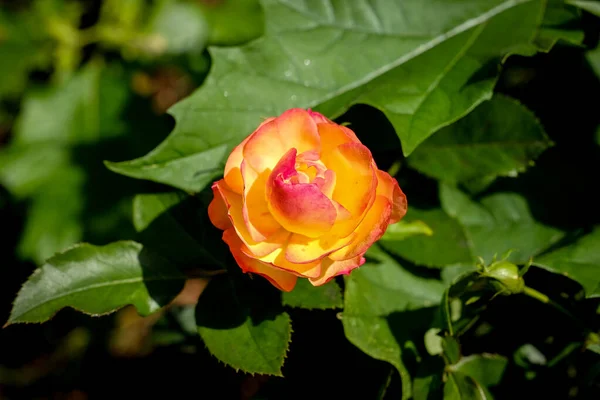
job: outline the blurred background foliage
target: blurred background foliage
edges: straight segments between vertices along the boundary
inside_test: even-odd
[[[135,194],[167,191],[161,184],[130,179],[109,171],[102,161],[124,161],[146,154],[165,138],[175,125],[166,110],[201,85],[212,64],[206,46],[234,46],[261,36],[264,16],[256,0],[33,0],[5,1],[0,1],[0,225],[4,231],[0,269],[0,320],[6,321],[17,290],[36,267],[54,253],[80,241],[101,244],[136,237],[131,205]],[[397,398],[402,390],[398,373],[385,362],[372,359],[346,340],[336,310],[291,310],[294,335],[283,372],[286,379],[238,373],[218,362],[197,338],[193,302],[207,282],[192,279],[170,307],[145,319],[128,307],[109,317],[94,318],[65,309],[43,325],[17,325],[0,331],[0,399],[73,399],[192,395],[204,398],[289,398],[339,396]],[[509,57],[495,91],[512,96],[533,111],[554,145],[540,156],[534,167],[516,179],[500,178],[494,182],[474,182],[461,188],[474,195],[484,190],[524,194],[536,219],[575,233],[571,241],[600,223],[600,210],[587,188],[596,181],[599,168],[600,120],[597,98],[600,91],[599,21],[585,12],[582,21],[586,39],[582,47],[560,43],[552,51],[531,57]],[[511,385],[499,386],[497,398],[515,397],[512,388],[520,384],[522,398],[599,398],[600,363],[592,352],[579,351],[580,333],[559,316],[535,302],[507,296],[492,303],[475,329],[465,332],[458,354],[498,353],[505,357],[497,361]],[[393,168],[413,207],[406,221],[423,221],[442,232],[454,223],[439,205],[435,178],[443,180],[445,171],[426,170],[427,146],[436,146],[435,139],[425,143],[420,155],[396,163],[401,144],[385,117],[373,108],[356,104],[340,120],[348,121],[370,148],[381,168]],[[467,255],[451,251],[435,252],[450,239],[441,234],[438,242],[410,239],[385,248],[402,258],[402,266],[418,275],[450,282],[464,266]],[[577,303],[581,288],[562,276],[534,268],[527,275],[534,286]],[[437,378],[427,370],[440,367],[421,364],[414,385]],[[597,325],[597,300],[587,299],[584,316]],[[382,132],[375,142],[366,133],[375,126]],[[440,272],[436,265],[457,264]],[[454,259],[436,260],[441,253]],[[325,387],[315,396],[315,385]],[[419,360],[402,360],[407,366]]]

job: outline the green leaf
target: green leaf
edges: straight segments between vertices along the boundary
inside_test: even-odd
[[[446,336],[442,338],[442,344],[443,352],[449,364],[456,364],[461,358],[461,352],[460,345],[458,341],[455,337],[451,336]]]
[[[82,240],[83,236],[83,227],[81,223],[82,214],[84,207],[84,200],[82,193],[84,189],[85,177],[82,170],[73,166],[67,166],[57,170],[31,199],[30,205],[28,209],[24,229],[17,250],[20,258],[32,260],[39,266],[56,252]]]
[[[593,14],[597,16],[600,16],[600,4],[598,1],[592,0],[566,0],[566,3],[580,8]]]
[[[508,359],[499,355],[483,354],[481,355],[472,355],[461,358],[459,362],[449,367],[450,371],[456,371],[469,376],[479,383],[484,386],[494,386],[499,385],[508,364]]]
[[[121,113],[127,99],[127,87],[123,86],[121,71],[103,69],[100,63],[92,62],[64,83],[31,90],[24,98],[21,112],[15,123],[11,145],[0,151],[0,182],[16,195],[20,197],[30,196],[68,164],[71,157],[68,146],[95,143],[101,138],[105,139],[113,137],[122,133],[118,126],[114,126],[114,120]]]
[[[433,231],[431,229],[425,222],[419,220],[409,221],[403,220],[397,223],[388,226],[386,231],[382,238],[383,240],[394,241],[399,241],[413,236],[424,235],[429,236],[433,235]]]
[[[225,275],[212,279],[200,298],[196,308],[196,322],[199,334],[209,350],[217,359],[234,368],[245,372],[281,376],[281,370],[291,337],[291,322],[288,314],[282,311],[275,300],[267,295],[267,287],[255,288],[235,282]]]
[[[411,205],[403,221],[409,224],[423,223],[430,228],[433,234],[429,236],[414,236],[405,238],[401,240],[395,240],[394,234],[383,236],[379,243],[387,250],[416,264],[432,267],[442,267],[446,265],[471,261],[471,254],[469,250],[468,243],[462,228],[455,219],[451,217],[440,208],[428,209],[420,209]],[[394,226],[393,224],[388,230]]]
[[[212,45],[227,45],[229,46],[242,44],[257,38],[263,34],[264,26],[264,17],[263,12],[258,0],[231,0],[220,2],[199,2],[209,27],[208,43]]]
[[[488,400],[492,398],[487,391],[476,381],[471,377],[459,372],[452,372],[447,375],[447,380],[444,386],[444,393],[443,400]]]
[[[129,241],[122,241],[103,246],[96,246],[88,244],[77,245],[51,258],[33,273],[18,294],[7,324],[30,322],[43,322],[51,318],[56,312],[65,307],[71,307],[87,314],[98,315],[109,313],[129,304],[134,305],[139,313],[144,316],[156,311],[168,303],[182,290],[185,278],[174,266],[164,259],[147,251],[140,244]]]
[[[299,279],[292,292],[282,292],[282,304],[288,306],[309,309],[328,309],[343,308],[343,303],[341,289],[337,283],[333,281],[321,286],[315,287],[306,279]]]
[[[570,44],[579,45],[583,42],[584,34],[581,24],[579,12],[572,7],[568,6],[568,1],[560,0],[548,0],[542,24],[535,39],[535,43],[540,51],[547,52],[551,50],[560,40]]]
[[[21,93],[26,87],[29,73],[37,67],[43,68],[50,64],[52,56],[52,46],[39,13],[30,11],[18,12],[11,12],[0,8],[0,61],[0,98],[13,97]]]
[[[351,2],[318,3],[277,0],[263,0],[266,27],[264,36],[248,44],[233,48],[209,48],[213,61],[212,69],[203,87],[170,110],[177,122],[175,129],[167,139],[146,156],[127,162],[106,164],[113,171],[136,178],[153,180],[189,191],[198,191],[210,180],[204,175],[214,172],[217,162],[254,130],[264,118],[277,115],[292,107],[313,108],[331,117],[338,117],[353,104],[364,103],[377,107],[387,115],[401,139],[404,153],[409,154],[434,131],[462,117],[483,100],[490,97],[497,77],[497,62],[506,54],[530,48],[530,41],[540,20],[544,2],[523,0],[507,1],[443,0],[425,4],[421,1]],[[507,32],[506,25],[514,27]]]
[[[408,159],[409,165],[423,173],[432,177],[453,184],[485,178],[488,183],[496,176],[514,176],[523,171],[545,150],[552,144],[534,115],[518,102],[503,96],[495,96],[492,100],[485,102],[464,118],[453,124],[440,130],[424,142]]]
[[[145,245],[160,253],[181,266],[188,267],[210,264],[217,266],[222,266],[224,262],[224,254],[228,253],[222,242],[220,233],[210,224],[206,210],[207,205],[195,197],[189,196],[181,192],[168,192],[170,193],[146,194],[140,194],[135,197],[133,203],[133,220],[136,230],[140,233],[138,240]]]
[[[440,187],[440,195],[443,209],[451,216],[457,219],[463,227],[473,256],[483,258],[487,264],[491,263],[495,256],[501,257],[511,250],[508,260],[517,263],[525,263],[532,257],[547,249],[563,237],[565,233],[558,229],[544,225],[536,221],[531,214],[526,199],[518,193],[506,192],[498,192],[487,195],[476,201],[456,188],[443,184]]]
[[[581,238],[572,244],[558,249],[534,259],[534,264],[538,266],[553,272],[563,274],[579,282],[584,288],[587,296],[600,296],[600,227],[596,227],[591,233]]]
[[[364,352],[374,358],[389,362],[398,369],[402,382],[403,399],[411,396],[411,378],[404,361],[410,356],[407,347],[414,341],[420,341],[424,332],[429,326],[435,312],[435,305],[440,302],[444,287],[442,283],[436,280],[423,278],[409,272],[396,263],[392,258],[375,245],[367,253],[367,263],[352,273],[347,280],[344,299],[344,310],[342,318],[345,333],[348,340]]]

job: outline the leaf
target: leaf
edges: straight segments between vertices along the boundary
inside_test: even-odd
[[[413,236],[424,235],[429,236],[433,235],[433,231],[424,222],[419,220],[411,221],[402,220],[402,221],[396,223],[389,226],[386,231],[382,238],[383,240],[394,241],[399,241]]]
[[[558,229],[544,225],[536,221],[531,214],[526,199],[518,193],[500,192],[489,194],[475,201],[456,188],[444,184],[440,185],[440,195],[443,209],[451,216],[457,219],[464,228],[473,257],[482,257],[488,265],[495,256],[501,257],[511,250],[509,260],[516,263],[525,263],[532,257],[547,249],[563,237],[565,233]]]
[[[471,256],[466,238],[461,227],[455,219],[450,217],[441,208],[427,209],[420,209],[411,205],[403,221],[412,225],[419,221],[427,225],[433,233],[431,236],[416,236],[408,237],[402,240],[395,240],[393,234],[383,236],[379,243],[387,250],[416,264],[432,267],[442,267],[446,265],[471,261]],[[388,230],[394,226],[393,224]]]
[[[33,195],[28,209],[24,229],[17,250],[20,258],[33,260],[38,266],[58,251],[66,248],[80,241],[83,236],[83,227],[81,221],[84,204],[82,193],[84,189],[84,175],[82,170],[74,166],[67,166],[57,170],[40,189],[37,193]]]
[[[263,34],[264,24],[264,16],[258,0],[234,0],[216,3],[200,2],[200,6],[207,21],[209,26],[208,43],[215,45],[225,45],[229,46],[242,44],[257,38]]]
[[[392,258],[375,245],[367,253],[367,263],[352,273],[347,280],[344,299],[344,309],[342,320],[346,336],[351,343],[373,358],[389,362],[398,369],[402,382],[403,399],[411,396],[411,378],[405,363],[407,355],[405,351],[408,344],[415,340],[422,340],[423,333],[429,326],[435,312],[435,305],[440,302],[444,287],[439,281],[420,277],[409,272],[396,263]]]
[[[0,66],[0,98],[13,97],[21,93],[26,87],[29,73],[37,67],[45,67],[51,62],[52,54],[52,46],[38,12],[11,12],[0,8],[0,58],[2,62]]]
[[[508,365],[508,360],[504,357],[499,355],[485,354],[480,355],[472,355],[461,358],[459,362],[449,367],[451,371],[456,371],[469,376],[482,385],[487,387],[490,386],[495,386],[499,384]]]
[[[210,224],[206,210],[207,205],[195,197],[189,196],[181,192],[167,192],[169,193],[146,194],[137,195],[133,202],[133,221],[136,229],[139,233],[139,241],[149,247],[183,267],[196,267],[200,265],[205,266],[209,264],[222,267],[224,263],[224,256],[228,251],[222,242],[220,233]]]
[[[105,170],[97,156],[107,150],[117,155],[124,146],[115,140],[125,132],[124,123],[120,116],[130,96],[123,69],[115,66],[104,66],[99,62],[91,61],[64,83],[50,85],[28,91],[24,98],[21,112],[16,122],[10,145],[0,149],[0,182],[17,198],[31,200],[31,207],[28,211],[24,234],[18,246],[19,255],[23,258],[33,260],[39,265],[49,256],[83,239],[105,243],[118,238],[128,238],[129,226],[117,226],[119,222],[130,218],[130,210],[121,208],[124,195],[136,188],[129,181],[123,190],[123,179]],[[112,227],[119,233],[111,238],[102,235]],[[95,178],[93,184],[87,185],[89,177]],[[102,147],[103,141],[114,141]],[[104,190],[103,185],[111,187],[110,191]]]
[[[584,37],[584,33],[581,25],[579,13],[572,7],[568,6],[568,1],[560,0],[548,0],[542,23],[535,39],[535,43],[539,50],[545,52],[549,51],[561,40],[567,43],[577,45],[582,44]]]
[[[580,8],[583,10],[587,11],[597,16],[600,16],[600,4],[598,1],[590,0],[566,0],[566,3]]]
[[[584,288],[587,296],[600,296],[600,227],[596,227],[591,233],[581,238],[572,244],[558,249],[534,259],[534,265],[538,266],[553,272],[563,274],[579,282]]]
[[[221,276],[213,279],[200,297],[196,309],[196,322],[199,334],[209,350],[217,359],[234,368],[245,372],[281,376],[281,370],[291,337],[291,324],[289,315],[281,310],[274,299],[266,296],[267,288],[256,289],[242,286],[228,277]]]
[[[131,161],[105,164],[113,171],[132,177],[165,183],[187,191],[198,191],[211,180],[206,176],[221,168],[225,155],[255,129],[264,118],[275,116],[292,107],[313,108],[333,118],[339,116],[353,104],[364,103],[380,109],[389,117],[401,139],[404,153],[408,155],[434,131],[460,118],[491,95],[497,76],[497,62],[508,53],[529,48],[543,9],[543,1],[513,1],[435,0],[425,7],[421,1],[351,2],[333,2],[317,3],[276,0],[264,0],[266,35],[248,44],[233,48],[210,48],[213,66],[204,86],[169,110],[177,121],[175,129],[167,139],[147,155]],[[507,24],[514,28],[506,31]]]
[[[139,244],[131,241],[122,241],[103,246],[96,246],[88,244],[80,244],[54,256],[36,270],[24,285],[18,294],[7,324],[30,322],[43,322],[51,318],[56,312],[65,307],[71,307],[91,315],[99,315],[112,312],[126,305],[133,304],[141,315],[146,316],[166,305],[182,290],[185,278],[175,267],[163,258],[150,253]]]
[[[321,286],[315,287],[306,279],[299,279],[292,292],[282,292],[282,304],[288,306],[309,309],[328,309],[343,308],[343,303],[341,289],[337,283],[333,281]]]
[[[409,165],[427,175],[452,184],[485,178],[488,183],[496,176],[514,176],[523,171],[545,150],[552,144],[534,115],[519,103],[509,98],[497,95],[491,100],[483,103],[463,119],[437,132],[423,143],[408,159]]]
[[[487,400],[492,399],[488,392],[470,376],[458,372],[448,373],[448,378],[444,386],[444,393],[443,400]]]

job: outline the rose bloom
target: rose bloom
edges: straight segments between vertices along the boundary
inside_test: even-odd
[[[223,237],[237,263],[244,272],[261,275],[282,291],[291,291],[295,285],[298,277],[307,278],[315,286],[323,285],[336,276],[348,273],[365,262],[364,254],[371,245],[383,235],[389,225],[400,220],[406,213],[407,201],[396,180],[387,173],[378,169],[369,150],[358,139],[352,130],[337,124],[318,113],[297,108],[288,110],[278,117],[267,119],[249,136],[233,150],[226,163],[224,177],[212,185],[214,197],[208,209],[210,220],[218,228],[224,230]]]

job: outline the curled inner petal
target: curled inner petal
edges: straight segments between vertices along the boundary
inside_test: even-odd
[[[267,183],[267,196],[269,209],[274,218],[288,231],[301,234],[310,237],[317,237],[329,231],[337,219],[337,211],[335,206],[332,202],[320,189],[317,183],[299,183],[298,174],[295,168],[296,158],[296,149],[290,149],[282,158],[272,172]]]

